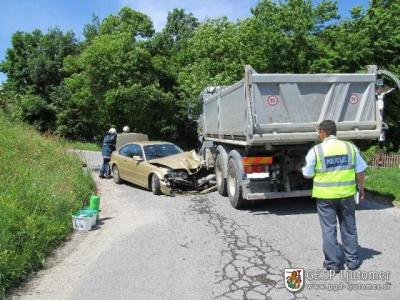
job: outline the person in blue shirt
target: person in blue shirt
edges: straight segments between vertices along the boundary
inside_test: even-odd
[[[105,135],[103,140],[102,151],[103,160],[103,164],[101,168],[99,177],[102,178],[111,178],[111,174],[109,162],[110,162],[112,152],[115,151],[116,147],[116,141],[117,133],[115,128],[110,128],[110,129]]]
[[[326,269],[335,271],[337,274],[343,267],[343,253],[347,267],[351,270],[357,269],[361,264],[358,254],[358,243],[355,214],[355,200],[354,195],[356,191],[356,183],[358,186],[360,200],[365,199],[364,182],[364,171],[367,167],[367,165],[361,156],[359,150],[352,143],[340,141],[336,137],[336,125],[334,121],[330,120],[325,120],[319,124],[318,133],[321,143],[311,148],[305,159],[307,164],[301,169],[305,178],[314,178],[313,196],[317,198],[317,207],[323,239],[323,250],[325,258],[323,265]],[[338,220],[341,234],[342,246],[338,244],[337,237],[337,224]],[[342,149],[346,149],[345,154]],[[353,175],[353,179],[348,177]]]

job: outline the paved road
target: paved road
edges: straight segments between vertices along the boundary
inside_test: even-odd
[[[400,299],[399,279],[400,235],[398,228],[400,213],[398,209],[367,201],[358,207],[357,214],[360,250],[363,261],[361,269],[366,274],[371,271],[390,272],[389,279],[350,282],[354,284],[367,283],[378,283],[387,289],[349,291],[339,275],[329,281],[314,281],[308,278],[301,292],[292,295],[284,286],[283,268],[304,268],[311,276],[322,264],[321,236],[315,204],[309,199],[276,200],[253,204],[250,209],[242,211],[234,210],[227,199],[213,193],[207,195],[167,197],[163,196],[154,196],[149,192],[129,184],[116,185],[110,180],[97,180],[102,206],[100,225],[96,230],[86,233],[75,233],[70,241],[58,251],[45,270],[41,271],[23,287],[14,293],[14,299],[343,299]],[[101,162],[98,154],[87,152],[80,154],[88,161],[89,167],[96,169]],[[329,287],[343,290],[327,291]],[[312,283],[325,284],[316,288]]]

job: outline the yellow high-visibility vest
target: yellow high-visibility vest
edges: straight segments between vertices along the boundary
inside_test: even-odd
[[[315,146],[314,147],[316,158],[315,172],[312,196],[317,198],[326,199],[333,199],[349,197],[356,193],[355,168],[355,147],[350,143],[339,140],[334,137],[330,137],[322,143]]]

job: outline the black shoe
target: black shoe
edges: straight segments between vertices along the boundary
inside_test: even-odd
[[[359,268],[361,265],[360,261],[359,263],[355,264],[356,265],[348,264],[347,263],[347,268],[352,271],[359,269]]]
[[[114,178],[110,175],[105,176],[106,179],[109,179]]]
[[[99,178],[103,178],[101,179],[105,178],[105,176],[101,174],[100,173]]]
[[[323,263],[323,267],[327,270],[336,272],[334,273],[336,274],[340,273],[341,270],[344,270],[344,267],[342,266],[338,266],[332,265],[326,266],[325,262]]]

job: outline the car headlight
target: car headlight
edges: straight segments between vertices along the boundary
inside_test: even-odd
[[[188,173],[186,171],[182,170],[171,170],[169,174],[173,177],[181,177],[179,178],[187,179],[188,177]]]

